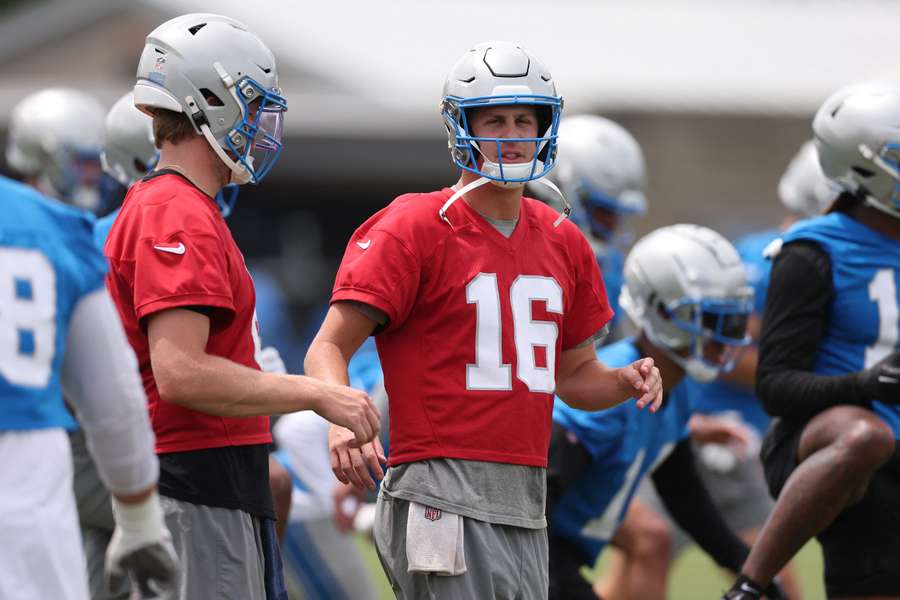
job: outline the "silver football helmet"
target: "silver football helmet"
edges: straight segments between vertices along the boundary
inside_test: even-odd
[[[502,186],[521,187],[527,182],[544,176],[553,168],[556,154],[556,136],[562,108],[562,98],[557,94],[555,84],[549,72],[538,59],[515,43],[494,41],[479,44],[467,52],[453,67],[445,80],[441,110],[448,136],[448,144],[453,162],[460,168],[474,173]],[[470,109],[488,105],[517,105],[522,104],[534,106],[538,114],[538,137],[522,139],[475,137],[470,130],[468,121]],[[503,141],[515,141],[533,144],[535,149],[532,160],[524,163],[504,163],[499,150]],[[480,149],[485,144],[497,144],[498,162],[488,161]]]
[[[801,147],[790,163],[779,181],[778,194],[783,205],[791,212],[807,217],[815,216],[823,213],[840,193],[840,187],[825,176],[819,163],[817,150],[813,141],[807,141]]]
[[[99,156],[103,146],[105,108],[94,98],[78,90],[63,88],[50,88],[26,96],[15,105],[11,112],[6,157],[8,165],[21,175],[34,180],[43,193],[63,201],[93,211],[99,203],[98,185],[100,176]]]
[[[573,205],[571,218],[588,236],[602,242],[611,242],[617,232],[592,217],[593,208],[601,208],[618,216],[642,215],[646,213],[647,205],[643,190],[645,183],[645,161],[639,144],[629,132],[613,121],[595,115],[578,115],[561,119],[558,135],[559,154],[556,168],[549,176]]]
[[[693,378],[699,381],[710,381],[733,367],[739,348],[751,343],[746,331],[748,319],[753,310],[753,290],[748,286],[745,267],[737,251],[729,241],[711,229],[695,225],[680,224],[657,229],[638,241],[625,260],[620,304],[634,323]],[[710,342],[718,342],[725,347],[719,361],[712,362],[704,355],[705,345]]]
[[[136,106],[151,115],[155,108],[186,113],[197,133],[203,135],[219,157],[232,171],[232,181],[236,183],[259,182],[275,164],[282,148],[283,115],[287,108],[287,103],[278,86],[278,77],[274,56],[258,37],[236,20],[215,14],[187,14],[163,23],[148,35],[138,68],[134,96]]]
[[[106,143],[100,158],[104,171],[123,186],[128,187],[143,176],[154,166],[158,154],[153,138],[152,119],[135,107],[133,92],[128,92],[115,103],[108,113],[105,120],[105,135]]]
[[[563,102],[556,90],[555,84],[549,72],[538,59],[515,43],[498,41],[480,43],[468,51],[453,67],[445,80],[440,108],[446,129],[451,158],[456,166],[480,177],[455,192],[439,210],[439,216],[449,223],[445,213],[454,201],[469,191],[489,182],[500,187],[522,187],[529,181],[540,180],[554,167],[556,156],[556,139]],[[526,105],[535,107],[538,123],[538,138],[503,138],[474,136],[469,126],[470,110],[486,106],[504,106]],[[535,145],[532,160],[520,163],[508,163],[503,161],[501,147],[504,141]],[[489,160],[481,148],[486,144],[497,144],[497,162]],[[557,226],[570,211],[564,196],[565,211],[553,226]],[[550,187],[562,196],[554,183],[542,180]]]
[[[864,199],[867,204],[894,217],[900,218],[900,88],[889,84],[857,84],[840,90],[827,99],[816,114],[813,123],[815,142],[823,172],[843,189]]]

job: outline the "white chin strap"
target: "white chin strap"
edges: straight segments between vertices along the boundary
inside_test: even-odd
[[[498,182],[482,176],[459,189],[445,202],[439,210],[439,217],[453,227],[446,215],[446,212],[454,202],[468,192],[481,186],[489,182],[500,185],[505,182]],[[540,183],[545,185],[553,190],[559,195],[565,207],[554,222],[553,226],[558,227],[561,222],[570,215],[571,208],[567,200],[563,194],[555,184],[548,180],[541,178],[532,181],[535,183]],[[485,160],[485,165],[489,164],[489,161]],[[503,171],[509,171],[505,167]],[[512,186],[501,186],[504,187],[514,187]]]
[[[215,138],[207,124],[202,124],[200,128],[203,135],[211,147],[220,159],[231,171],[230,183],[242,185],[248,183],[251,179],[251,173],[243,164],[237,163],[230,158]],[[248,157],[248,161],[252,162],[252,157]]]

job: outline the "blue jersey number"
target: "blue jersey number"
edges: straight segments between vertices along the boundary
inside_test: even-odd
[[[0,374],[11,384],[25,387],[42,388],[47,386],[52,372],[52,364],[55,352],[56,324],[56,277],[53,267],[44,254],[37,250],[20,248],[2,247],[0,251]]]
[[[900,332],[900,311],[898,311],[897,290],[894,269],[879,269],[869,284],[869,298],[877,304],[879,331],[877,342],[865,349],[864,368],[869,368],[896,349]]]

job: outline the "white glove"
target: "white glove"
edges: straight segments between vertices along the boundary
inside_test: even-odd
[[[178,580],[178,562],[171,535],[165,524],[158,494],[154,491],[148,498],[137,503],[124,503],[113,497],[112,502],[116,526],[106,553],[106,573],[111,582],[126,576],[131,580],[132,588],[140,591],[140,597],[147,599],[163,599],[174,597]]]
[[[277,349],[271,345],[261,349],[256,358],[259,365],[262,371],[270,373],[283,374],[287,373],[286,367]]]

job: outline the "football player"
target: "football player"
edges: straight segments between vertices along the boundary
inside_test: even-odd
[[[761,589],[813,535],[819,539],[825,556],[825,583],[829,598],[900,598],[900,544],[900,463],[895,454],[895,440],[900,430],[900,366],[897,280],[900,269],[900,127],[900,91],[885,84],[844,88],[827,99],[814,117],[813,130],[822,170],[843,189],[826,215],[800,222],[783,234],[772,268],[762,328],[756,390],[765,409],[776,418],[765,435],[761,454],[769,487],[777,501],[727,599],[759,598]]]
[[[757,455],[760,440],[770,420],[753,392],[757,354],[756,342],[759,336],[771,262],[764,255],[764,249],[798,220],[822,214],[837,194],[834,185],[822,174],[814,144],[810,141],[803,144],[788,166],[778,185],[778,195],[787,213],[779,226],[742,237],[734,243],[747,270],[749,284],[754,288],[754,311],[748,322],[748,331],[753,341],[739,356],[733,370],[720,376],[716,381],[703,385],[693,409],[704,416],[694,418],[693,426],[700,426],[709,419],[717,419],[720,424],[743,429],[751,445],[743,451],[718,443],[697,447],[697,468],[715,504],[729,526],[751,545],[773,507]],[[641,541],[643,552],[630,552],[625,556],[628,561],[648,560],[657,564],[663,556],[662,566],[642,568],[631,565],[618,565],[608,570],[601,587],[604,597],[616,598],[619,591],[634,586],[621,583],[626,572],[645,581],[655,577],[657,589],[664,589],[670,563],[690,541],[680,530],[673,531],[663,507],[651,486],[644,482],[624,521],[625,527],[657,529]],[[800,599],[797,582],[790,569],[779,574],[782,584],[791,598]]]
[[[27,96],[18,102],[11,112],[6,152],[6,162],[21,180],[39,190],[44,195],[94,212],[99,206],[98,184],[101,178],[100,153],[103,147],[105,109],[97,100],[81,91],[65,88],[49,88]]]
[[[572,204],[571,220],[579,226],[590,242],[599,263],[610,304],[614,311],[613,325],[618,325],[619,306],[618,300],[622,284],[623,253],[633,240],[629,219],[646,214],[647,204],[644,193],[645,179],[645,162],[639,144],[627,130],[609,119],[592,115],[577,115],[561,119],[559,130],[559,156],[557,166],[548,176]],[[544,197],[548,197],[546,190],[541,190]],[[613,331],[610,337],[616,336],[617,331]]]
[[[183,562],[178,598],[193,600],[218,597],[222,588],[243,600],[282,597],[283,590],[268,480],[269,415],[312,409],[355,432],[357,444],[367,442],[378,432],[378,413],[365,393],[300,376],[262,372],[253,283],[214,198],[227,183],[259,183],[273,167],[281,150],[282,121],[287,104],[278,87],[278,73],[273,55],[258,37],[236,20],[213,14],[188,14],[165,22],[149,34],[139,63],[134,94],[135,106],[152,116],[154,140],[161,153],[155,170],[130,188],[103,249],[111,265],[107,283],[138,359],[146,390],[160,457],[160,488],[167,520],[178,525],[174,543]]]
[[[92,243],[92,219],[86,213],[46,199],[30,188],[0,177],[0,191],[5,217],[0,226],[0,456],[4,465],[0,477],[0,550],[4,566],[0,579],[0,598],[50,598],[87,600],[89,596],[72,487],[72,464],[66,429],[76,425],[63,403],[62,390],[74,408],[105,486],[112,491],[116,526],[106,558],[106,570],[116,576],[127,570],[143,594],[172,592],[177,581],[174,549],[164,521],[156,486],[159,471],[143,392],[133,356],[103,282],[107,264]]]
[[[563,104],[548,69],[534,56],[511,42],[488,42],[473,47],[455,64],[446,80],[441,107],[453,162],[463,172],[453,188],[399,197],[364,223],[351,237],[337,276],[331,306],[305,360],[306,373],[334,383],[347,383],[347,362],[367,337],[375,334],[390,406],[390,467],[380,489],[374,534],[379,557],[397,595],[409,598],[546,598],[547,589],[547,542],[544,509],[547,452],[554,390],[572,405],[596,411],[636,397],[638,406],[655,410],[661,400],[661,381],[652,360],[637,358],[630,364],[612,370],[596,362],[592,341],[604,332],[612,316],[594,254],[579,228],[541,202],[523,197],[524,183],[545,176],[555,163],[557,128]],[[332,426],[329,436],[333,471],[341,481],[374,489],[372,474],[381,478],[381,447],[371,443],[359,448],[348,430]]]
[[[550,517],[550,598],[596,598],[593,589],[580,574],[581,566],[593,564],[605,544],[621,545],[618,529],[641,480],[649,474],[674,517],[719,564],[736,571],[749,550],[721,519],[696,471],[687,428],[697,381],[709,381],[732,367],[737,350],[749,344],[745,326],[752,309],[752,291],[747,285],[746,272],[734,247],[714,230],[692,225],[675,225],[654,231],[636,244],[625,261],[624,280],[620,302],[640,333],[597,350],[598,360],[611,366],[627,364],[642,354],[652,357],[663,373],[665,401],[660,413],[652,417],[626,404],[598,413],[588,413],[556,401],[549,464],[550,473],[548,513]],[[665,596],[649,593],[651,582],[632,582],[643,587],[629,591],[628,597],[652,598]],[[719,436],[720,431],[709,431],[709,435]]]

